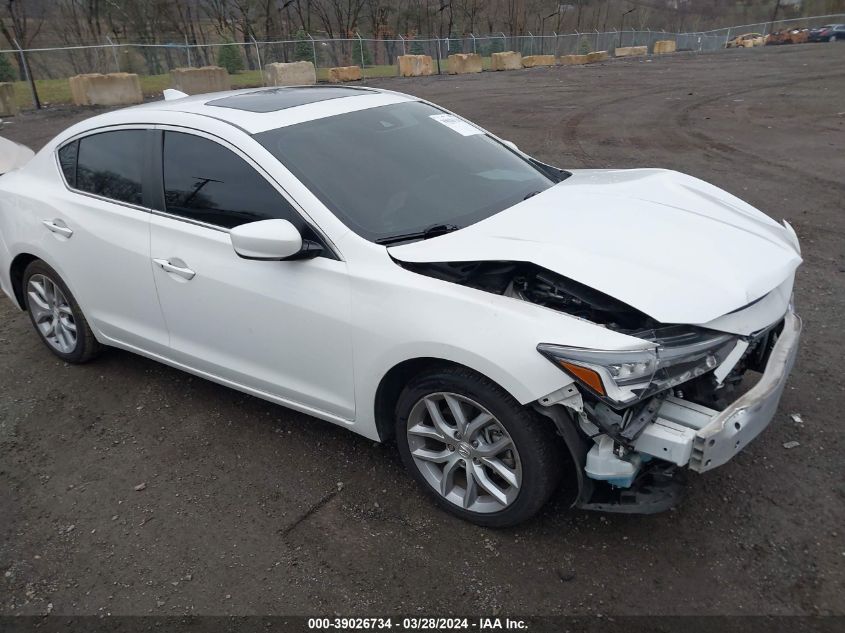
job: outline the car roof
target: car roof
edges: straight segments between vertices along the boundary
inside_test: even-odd
[[[110,125],[110,118],[116,123],[125,123],[134,113],[140,122],[146,122],[147,114],[154,112],[164,114],[169,112],[200,115],[229,123],[251,134],[332,116],[378,107],[417,100],[412,96],[390,91],[366,87],[332,86],[313,86],[305,86],[246,89],[158,100],[103,114],[87,121],[93,122],[96,118],[96,126]],[[168,117],[156,116],[159,121]]]
[[[251,134],[308,121],[391,104],[414,100],[411,96],[372,88],[340,86],[294,86],[248,89],[200,95],[147,103],[135,108],[199,114],[227,122],[242,128]]]
[[[363,96],[377,92],[367,88],[342,86],[304,86],[302,87],[281,87],[243,92],[207,101],[205,105],[216,107],[223,107],[258,113],[276,112],[290,108],[339,98]]]

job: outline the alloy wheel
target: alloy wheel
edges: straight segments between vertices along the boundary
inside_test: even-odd
[[[490,513],[503,510],[517,499],[522,481],[522,467],[518,451],[510,435],[498,419],[480,404],[464,396],[453,393],[432,393],[422,398],[414,405],[408,418],[407,435],[410,452],[416,466],[430,486],[445,499],[465,510],[481,513]]]
[[[77,345],[77,326],[70,303],[61,289],[54,281],[42,274],[36,274],[30,278],[27,286],[28,304],[35,325],[49,345],[60,353],[69,354],[73,352]]]

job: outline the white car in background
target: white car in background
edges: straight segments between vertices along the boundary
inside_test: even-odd
[[[190,97],[171,93],[169,99],[95,116],[63,132],[21,167],[0,177],[0,284],[54,354],[70,363],[90,361],[104,346],[118,347],[351,429],[373,440],[395,440],[407,469],[441,506],[464,519],[491,526],[513,525],[537,513],[565,478],[579,507],[625,512],[655,512],[678,501],[677,469],[704,472],[727,462],[770,423],[796,354],[801,325],[791,305],[794,274],[801,261],[795,232],[713,185],[666,169],[564,171],[539,162],[470,122],[415,97],[362,87],[303,87],[239,91]],[[740,395],[739,382],[757,371],[756,384]]]

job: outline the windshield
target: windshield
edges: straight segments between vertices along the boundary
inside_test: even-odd
[[[426,230],[439,226],[454,230],[482,220],[548,188],[563,177],[539,164],[533,164],[470,124],[429,105],[418,102],[407,102],[364,110],[302,123],[257,134],[255,138],[266,148],[351,229],[366,239],[388,243],[402,238],[421,239]]]

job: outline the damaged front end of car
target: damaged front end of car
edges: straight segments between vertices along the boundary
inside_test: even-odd
[[[538,400],[533,406],[542,414],[554,420],[569,449],[579,475],[576,505],[585,509],[645,514],[662,511],[676,504],[682,496],[684,470],[704,472],[727,462],[770,424],[797,352],[802,323],[790,305],[780,319],[750,334],[739,334],[694,325],[661,323],[633,307],[592,288],[529,262],[470,261],[441,263],[397,263],[417,273],[542,306],[643,341],[641,349],[599,350],[541,342],[536,350],[573,380],[572,384]]]

